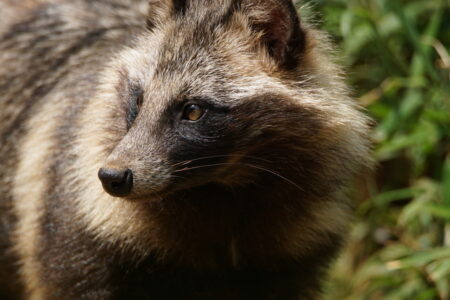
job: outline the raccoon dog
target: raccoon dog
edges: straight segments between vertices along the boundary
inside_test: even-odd
[[[367,119],[349,97],[338,68],[330,61],[326,37],[299,18],[291,0],[95,0],[48,0],[14,1],[2,0],[0,30],[0,199],[1,206],[0,241],[1,258],[0,285],[5,299],[314,299],[320,296],[320,284],[326,268],[338,250],[346,233],[350,209],[349,192],[353,178],[369,165],[370,148]]]

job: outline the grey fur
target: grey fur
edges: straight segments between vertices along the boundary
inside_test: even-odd
[[[371,167],[368,120],[350,98],[339,71],[328,54],[329,47],[324,34],[298,19],[290,0],[150,1],[130,1],[44,0],[19,3],[3,1],[0,7],[7,15],[0,24],[0,217],[0,262],[5,263],[7,272],[0,273],[0,293],[32,299],[109,299],[133,297],[140,299],[310,299],[319,297],[321,280],[329,263],[338,251],[346,232],[351,209],[350,192],[353,178]],[[125,198],[112,198],[101,187],[96,173],[100,167],[130,169],[133,173],[133,191]],[[180,119],[183,103],[197,102],[207,108],[205,120],[194,124]],[[142,104],[134,116],[130,115],[137,93],[142,93]]]

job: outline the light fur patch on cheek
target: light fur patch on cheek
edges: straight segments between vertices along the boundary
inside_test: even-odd
[[[61,109],[63,101],[54,101],[57,99],[49,99],[42,108],[27,124],[28,132],[24,139],[22,144],[18,146],[19,151],[18,155],[19,161],[15,178],[13,183],[14,211],[18,218],[17,226],[13,237],[16,246],[15,250],[20,259],[20,273],[24,281],[29,299],[37,300],[45,299],[45,283],[41,281],[40,270],[40,264],[37,259],[38,245],[42,242],[40,238],[41,219],[44,213],[44,201],[47,190],[50,184],[46,170],[48,166],[52,151],[57,148],[56,142],[52,135],[57,125],[57,117]]]

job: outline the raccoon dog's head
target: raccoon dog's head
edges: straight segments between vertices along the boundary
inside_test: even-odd
[[[288,187],[304,193],[323,193],[329,184],[347,180],[361,162],[365,125],[364,119],[352,106],[333,66],[320,54],[314,34],[301,23],[291,0],[174,0],[151,2],[146,31],[137,38],[133,45],[122,52],[114,63],[113,87],[107,101],[111,109],[110,121],[105,124],[111,134],[109,141],[112,146],[108,157],[98,174],[106,191],[112,195],[134,199],[152,199],[158,196],[214,186],[232,190],[267,187],[282,189]]]

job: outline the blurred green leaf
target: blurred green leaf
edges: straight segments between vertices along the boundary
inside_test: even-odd
[[[420,193],[420,189],[414,188],[405,188],[407,189],[403,189],[390,191],[380,194],[373,199],[373,202],[378,206],[386,205],[390,203],[391,202],[406,199],[412,198]]]
[[[437,260],[445,258],[450,260],[450,248],[438,248],[434,249],[430,249],[426,251],[417,252],[403,259],[395,261],[388,262],[392,269],[401,269],[415,267],[420,267],[430,263]]]
[[[450,206],[439,205],[433,204],[429,204],[425,206],[425,208],[426,210],[433,215],[440,218],[443,218],[450,222]]]

